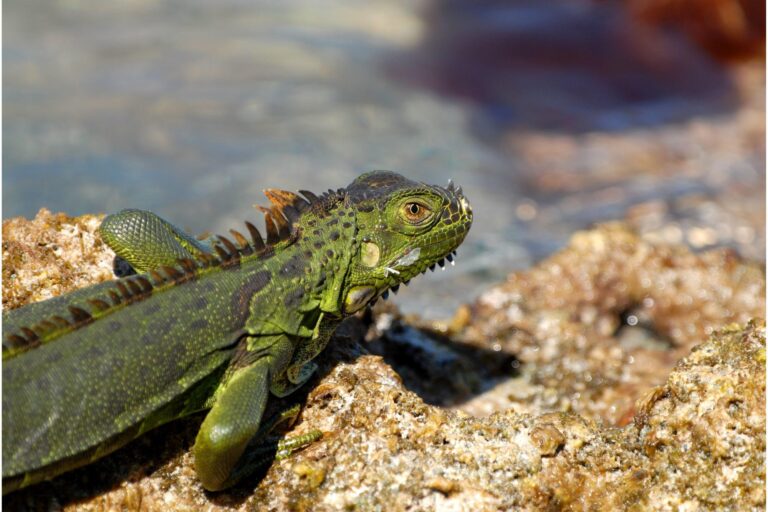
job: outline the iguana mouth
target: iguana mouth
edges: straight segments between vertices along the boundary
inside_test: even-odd
[[[457,256],[457,250],[453,250],[433,264],[426,267],[419,273],[426,274],[427,270],[434,272],[438,265],[444,272],[445,268],[445,262],[448,261],[451,266],[455,266],[455,259]],[[400,285],[408,286],[410,282],[410,278],[401,282],[391,286],[383,291],[379,296],[373,299],[370,303],[371,308],[375,304],[379,297],[387,301],[390,291],[395,294],[399,291]],[[385,267],[386,271],[398,274],[400,272],[390,267]]]

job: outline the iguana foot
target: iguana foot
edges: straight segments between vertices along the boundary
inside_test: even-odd
[[[308,446],[323,437],[323,433],[315,429],[301,435],[285,438],[280,438],[276,436],[268,437],[281,424],[286,423],[290,427],[296,420],[301,409],[300,403],[276,413],[264,422],[243,455],[236,469],[231,474],[225,486],[233,484],[259,470],[267,467],[273,463],[287,458],[296,452]]]

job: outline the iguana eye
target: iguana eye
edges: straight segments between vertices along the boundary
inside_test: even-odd
[[[403,205],[403,212],[405,217],[410,223],[417,224],[425,220],[431,214],[431,210],[422,204],[415,202],[408,202]]]

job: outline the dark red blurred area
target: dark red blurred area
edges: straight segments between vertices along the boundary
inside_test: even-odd
[[[431,3],[425,12],[426,31],[419,47],[392,60],[389,69],[397,78],[444,95],[470,101],[482,109],[481,125],[474,127],[482,134],[520,127],[561,132],[614,131],[657,125],[730,110],[737,100],[730,77],[721,64],[688,37],[685,28],[672,29],[676,18],[653,2],[642,8],[632,3],[585,0],[537,0],[495,1],[447,0]]]
[[[664,26],[679,30],[710,54],[721,60],[740,60],[765,57],[766,4],[765,0],[627,0],[631,14],[639,21],[658,26]]]

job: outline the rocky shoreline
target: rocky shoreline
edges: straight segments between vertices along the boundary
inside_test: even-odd
[[[306,404],[290,436],[318,428],[326,434],[322,440],[226,493],[206,494],[196,480],[189,450],[202,415],[161,427],[93,465],[4,498],[6,509],[138,510],[762,510],[765,503],[765,273],[761,266],[744,262],[728,249],[695,254],[682,246],[652,242],[616,222],[574,234],[567,248],[485,292],[475,303],[461,308],[450,322],[428,322],[400,315],[392,305],[380,305],[370,314],[347,320],[320,361],[321,372],[304,390],[288,399]],[[111,254],[95,233],[99,216],[68,217],[42,210],[34,220],[12,219],[3,222],[3,308],[11,308],[110,278]]]

